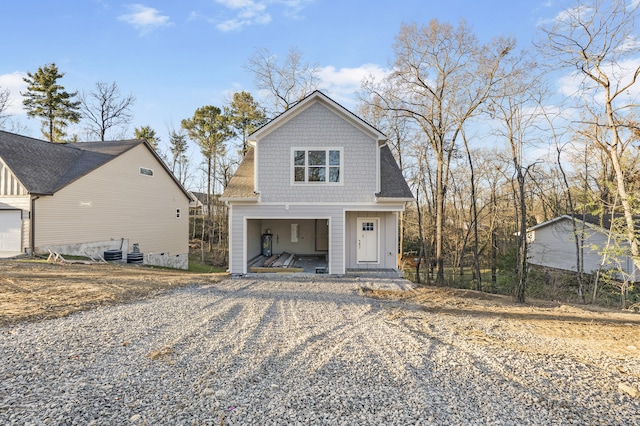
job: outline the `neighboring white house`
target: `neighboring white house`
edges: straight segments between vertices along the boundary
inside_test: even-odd
[[[142,140],[58,144],[0,131],[0,251],[3,255],[25,253],[46,253],[50,250],[65,254],[83,255],[87,252],[98,253],[110,249],[121,249],[125,260],[136,242],[144,256],[144,263],[188,269],[188,234],[189,195],[149,145]]]
[[[322,93],[316,91],[249,136],[250,148],[220,199],[229,204],[230,272],[234,274],[247,274],[250,262],[262,254],[264,235],[271,235],[272,253],[286,252],[298,255],[318,255],[327,259],[328,274],[345,274],[348,269],[397,269],[399,245],[398,217],[413,196],[387,144],[386,136]]]
[[[576,239],[570,215],[563,215],[529,228],[527,232],[527,236],[529,243],[529,264],[543,266],[566,271],[577,271]],[[583,261],[583,268],[585,273],[594,273],[600,269],[621,270],[626,278],[634,282],[640,281],[640,270],[636,268],[630,255],[613,255],[603,256],[606,247],[617,245],[623,248],[628,248],[628,243],[620,235],[617,242],[610,238],[609,233],[610,221],[606,219],[601,227],[599,218],[592,216],[585,216],[584,221],[576,217],[576,225],[579,230],[584,229],[584,238],[582,243]]]

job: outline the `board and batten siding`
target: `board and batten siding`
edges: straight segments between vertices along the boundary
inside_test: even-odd
[[[184,255],[188,253],[188,231],[189,199],[142,143],[52,195],[42,196],[35,202],[35,248],[49,245],[72,244],[126,238],[131,244],[139,243],[140,251],[146,254]],[[140,174],[140,167],[154,170],[153,177]]]
[[[257,186],[262,202],[343,202],[347,203],[372,202],[377,191],[377,169],[379,150],[377,142],[373,135],[366,133],[320,103],[316,103],[311,106],[258,141],[256,153],[257,167]],[[312,149],[342,148],[342,181],[340,185],[326,184],[292,184],[292,148]]]
[[[28,195],[27,191],[11,171],[0,158],[0,197],[7,196],[21,196]]]

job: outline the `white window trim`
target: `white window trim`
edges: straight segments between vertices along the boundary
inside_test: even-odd
[[[345,161],[344,154],[344,149],[341,147],[292,147],[290,151],[290,182],[291,186],[302,186],[315,187],[322,186],[344,186],[344,171],[345,169],[344,165]],[[327,162],[328,160],[328,151],[340,151],[340,161],[339,170],[340,182],[307,182],[309,181],[301,182],[295,181],[295,167],[294,163],[295,159],[295,151],[321,151],[323,150],[327,152]],[[305,164],[305,177],[308,176],[307,172],[308,164]],[[326,167],[333,167],[330,165],[326,165]]]

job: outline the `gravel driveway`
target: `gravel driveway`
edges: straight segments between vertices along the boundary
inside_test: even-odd
[[[256,424],[399,425],[428,424],[445,425],[640,424],[640,402],[616,391],[618,383],[614,374],[575,359],[505,350],[458,340],[446,317],[396,302],[366,298],[359,290],[360,286],[395,288],[408,285],[404,280],[277,278],[229,279],[214,285],[185,287],[165,295],[129,304],[95,309],[59,319],[0,328],[0,424],[136,424],[235,425]],[[408,325],[418,319],[429,326],[420,332]],[[465,327],[465,320],[461,317],[455,327]]]

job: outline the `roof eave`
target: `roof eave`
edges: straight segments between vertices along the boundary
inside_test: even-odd
[[[414,198],[410,197],[383,197],[375,196],[375,201],[379,203],[400,203],[415,202]]]
[[[256,197],[220,197],[220,201],[229,202],[257,202],[260,200]]]

